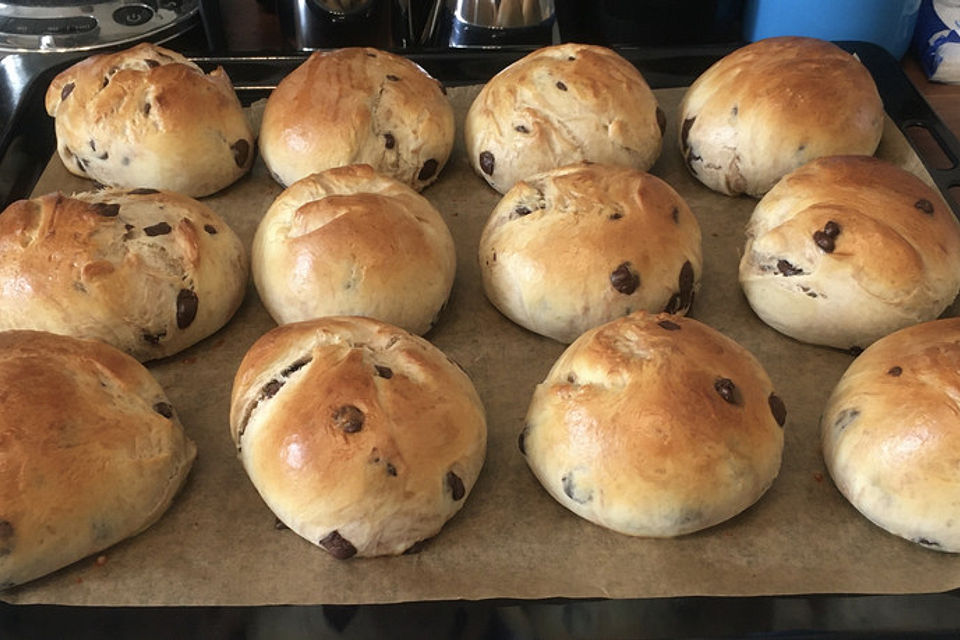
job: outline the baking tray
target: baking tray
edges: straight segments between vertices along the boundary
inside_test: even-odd
[[[294,617],[319,620],[338,633],[356,625],[354,618],[372,615],[397,622],[378,628],[378,637],[402,633],[404,620],[449,620],[452,624],[429,634],[444,637],[539,637],[548,628],[573,637],[645,637],[695,635],[728,636],[753,631],[797,632],[802,635],[816,629],[846,633],[854,630],[895,633],[910,630],[934,635],[960,628],[956,592],[927,596],[823,596],[747,598],[667,598],[662,600],[493,602],[465,603],[445,602],[386,605],[296,607]],[[52,76],[77,58],[65,57],[12,56],[0,61],[0,123],[4,124],[0,142],[0,200],[4,205],[28,194],[54,151],[53,126],[43,109],[43,95]],[[947,190],[960,182],[956,165],[960,145],[901,71],[897,62],[880,48],[862,43],[839,43],[857,54],[874,76],[889,116],[899,128],[924,127],[951,162],[951,169],[936,168],[926,161],[928,172],[956,212],[957,208]],[[686,86],[730,47],[674,49],[620,48],[620,53],[637,65],[653,88]],[[15,637],[30,625],[61,620],[69,630],[90,614],[111,615],[114,620],[126,619],[143,635],[143,622],[183,614],[175,609],[115,610],[41,606],[19,607],[4,605],[0,609],[0,637]],[[242,102],[247,103],[266,96],[274,85],[303,61],[303,55],[194,57],[203,67],[223,66],[233,80]],[[522,49],[476,52],[429,52],[408,56],[449,85],[481,83],[529,50]],[[231,626],[257,624],[291,610],[265,606],[253,610],[213,607],[196,609],[189,617],[209,632],[212,619]],[[674,626],[641,624],[649,617],[674,621]],[[852,625],[846,614],[860,610],[857,623]]]

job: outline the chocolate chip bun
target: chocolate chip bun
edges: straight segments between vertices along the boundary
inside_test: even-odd
[[[646,171],[652,166],[660,155],[665,117],[646,81],[633,65],[611,50],[603,47],[573,43],[541,48],[501,71],[485,85],[469,109],[465,122],[465,138],[469,159],[476,172],[500,193],[505,193],[518,181],[531,175],[581,161],[623,165]]]
[[[230,416],[231,432],[244,467],[268,507],[293,531],[338,558],[397,554],[434,535],[463,505],[485,461],[486,427],[484,408],[469,378],[455,363],[429,343],[398,328],[371,319],[355,317],[330,317],[276,328],[257,341],[243,359],[234,382]]]
[[[169,356],[214,333],[227,322],[242,302],[247,279],[247,259],[240,240],[219,216],[202,203],[182,195],[149,189],[108,190],[64,196],[58,193],[15,202],[0,215],[0,282],[5,282],[0,300],[0,330],[33,329],[104,341],[143,361]]]
[[[760,499],[779,473],[786,410],[760,363],[743,347],[705,324],[675,315],[638,312],[586,332],[565,351],[535,391],[518,444],[536,478],[558,502],[586,520],[631,536],[672,537],[703,529],[733,517]]]
[[[261,155],[274,178],[286,187],[313,173],[336,167],[362,163],[371,165],[379,172],[393,177],[418,191],[435,181],[450,155],[454,138],[454,115],[442,85],[417,65],[407,59],[373,48],[347,48],[313,53],[305,62],[280,82],[267,101],[259,139]]]
[[[162,517],[186,478],[196,454],[195,444],[186,436],[174,410],[159,384],[138,361],[103,343],[32,331],[0,331],[0,482],[0,590],[35,579],[143,531]]]
[[[779,331],[804,342],[856,350],[897,329],[936,318],[954,299],[960,289],[960,224],[936,191],[908,172],[869,156],[843,156],[818,159],[787,175],[757,205],[746,228],[747,240],[740,265],[739,279],[750,305],[763,321]]]
[[[681,196],[662,180],[645,172],[618,165],[580,164],[542,173],[516,183],[492,212],[480,239],[479,257],[485,292],[490,301],[507,317],[526,328],[562,342],[570,342],[589,329],[636,310],[684,314],[689,310],[699,286],[702,269],[701,234],[698,222]]]
[[[57,150],[66,168],[73,174],[115,187],[145,187],[175,191],[195,198],[211,194],[233,183],[249,170],[253,162],[253,134],[229,79],[220,67],[206,75],[198,66],[177,53],[145,42],[125,51],[91,56],[57,75],[48,88],[45,102],[47,113],[55,118]]]
[[[950,318],[912,326],[882,338],[863,352],[847,369],[829,398],[820,423],[825,463],[838,489],[864,516],[887,531],[934,550],[960,553],[960,467],[960,399],[960,318]]]
[[[883,105],[870,72],[851,54],[828,42],[806,37],[776,37],[746,45],[715,63],[690,86],[681,104],[678,124],[680,148],[690,172],[710,189],[729,195],[762,196],[785,174],[818,157],[843,154],[873,155],[880,141],[884,122]]]
[[[456,270],[455,244],[443,219],[429,201],[399,181],[379,174],[367,165],[352,165],[314,174],[295,183],[278,196],[258,226],[252,249],[252,269],[259,296],[272,317],[281,324],[334,315],[357,315],[373,317],[421,335],[432,327],[449,296]]]

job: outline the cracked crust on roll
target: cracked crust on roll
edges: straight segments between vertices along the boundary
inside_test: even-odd
[[[230,412],[231,433],[244,468],[269,508],[294,532],[338,558],[401,554],[418,542],[434,536],[464,504],[480,472],[486,453],[486,424],[483,406],[466,372],[429,343],[398,328],[365,318],[332,317],[278,327],[260,338],[246,354],[235,377]]]
[[[699,289],[702,270],[701,232],[696,218],[681,196],[658,177],[628,167],[582,163],[539,174],[518,182],[494,208],[480,238],[479,257],[485,293],[492,303],[507,317],[526,328],[568,344],[586,330],[638,310],[687,314]]]
[[[840,493],[864,516],[883,529],[934,551],[960,553],[960,474],[957,467],[960,447],[960,318],[950,318],[912,326],[880,339],[853,361],[829,397],[821,422],[824,461]]]
[[[378,172],[392,177],[418,191],[435,181],[449,158],[454,138],[454,115],[442,85],[417,65],[405,58],[372,48],[346,48],[312,54],[304,63],[282,80],[269,97],[264,111],[259,140],[261,154],[273,178],[286,187],[313,173],[337,167],[355,164],[369,164]]]
[[[519,439],[520,450],[537,479],[552,497],[577,515],[606,528],[633,536],[672,537],[708,528],[735,516],[756,502],[772,484],[780,469],[786,409],[761,364],[743,346],[693,318],[638,312],[587,332],[564,352],[535,391]]]
[[[539,49],[501,71],[485,85],[469,109],[465,122],[465,135],[468,157],[475,171],[500,193],[506,193],[516,182],[534,174],[582,161],[630,166],[646,172],[660,155],[665,117],[646,81],[633,65],[611,50],[603,47],[571,43]]]
[[[780,332],[802,341],[845,349],[863,348],[884,335],[910,325],[935,319],[951,304],[960,290],[960,224],[938,193],[914,175],[891,164],[868,156],[838,156],[818,159],[785,176],[756,206],[746,229],[747,240],[739,270],[739,280],[750,305],[763,321]]]
[[[239,238],[213,210],[197,201],[179,194],[140,188],[131,190],[110,189],[67,196],[57,193],[12,203],[0,216],[0,278],[5,283],[0,298],[0,329],[31,329],[101,340],[145,361],[172,355],[210,335],[227,323],[243,300],[247,278],[247,257]]]
[[[56,76],[46,92],[45,104],[48,114],[55,118],[57,150],[68,172],[106,185],[125,188],[144,187],[174,191],[193,197],[203,197],[227,187],[246,173],[253,164],[255,138],[227,74],[219,67],[208,74],[176,52],[146,42],[118,53],[94,55],[74,65]]]
[[[187,438],[177,416],[159,384],[138,361],[101,342],[32,331],[0,332],[0,492],[0,588],[7,588],[37,578],[104,549],[149,527],[163,515],[186,479],[197,451],[193,442]]]
[[[883,105],[870,72],[852,55],[828,42],[806,37],[776,37],[752,43],[728,55],[706,70],[688,89],[681,104],[677,126],[681,153],[691,173],[710,189],[729,195],[762,196],[785,174],[818,157],[842,154],[873,155],[880,141],[884,120]]]

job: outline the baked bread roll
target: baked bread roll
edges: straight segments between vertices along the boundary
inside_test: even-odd
[[[247,258],[239,238],[219,216],[202,203],[179,194],[148,189],[106,190],[65,196],[58,193],[12,203],[0,216],[0,281],[5,283],[0,300],[0,330],[33,329],[104,341],[144,361],[168,356],[188,347],[218,330],[229,320],[242,301],[247,281]]]
[[[516,182],[534,174],[581,161],[625,165],[644,171],[653,166],[661,151],[665,117],[646,81],[633,65],[610,49],[596,46],[570,43],[539,49],[501,71],[485,85],[469,109],[465,122],[465,139],[469,159],[475,171],[500,193],[506,193]]]
[[[392,177],[419,191],[436,180],[451,153],[454,137],[454,115],[442,85],[417,65],[407,59],[373,48],[347,48],[313,53],[304,63],[282,80],[269,97],[264,111],[259,141],[261,154],[273,177],[285,187],[313,173],[336,167],[362,163],[371,165],[379,172]]]
[[[690,86],[680,106],[678,125],[680,148],[690,172],[710,189],[729,195],[746,194],[760,198],[785,174],[818,157],[843,154],[873,155],[880,141],[884,122],[883,105],[871,74],[855,57],[829,42],[803,37],[775,37],[750,44],[717,61]]]
[[[781,332],[802,341],[857,351],[884,335],[906,326],[937,318],[955,298],[960,288],[960,224],[938,193],[909,172],[866,155],[821,158],[787,175],[758,203],[746,228],[747,239],[738,275],[749,304],[764,322]]]
[[[16,586],[56,570],[145,530],[162,516],[185,480],[197,452],[194,443],[188,438],[162,388],[144,367],[132,358],[103,343],[32,331],[0,332],[0,510],[0,589]]]
[[[364,317],[332,317],[275,328],[256,342],[243,359],[234,382],[230,416],[231,432],[244,468],[269,508],[293,531],[338,558],[398,554],[434,534],[462,507],[483,465],[486,447],[486,426],[483,406],[469,378],[455,363],[429,343],[398,328]]]
[[[539,174],[518,182],[495,207],[481,235],[479,257],[485,292],[490,301],[506,316],[525,328],[568,344],[586,330],[637,310],[685,314],[692,304],[702,275],[701,234],[698,222],[681,196],[660,178],[628,167],[593,164],[570,166]]]
[[[354,165],[321,172],[300,180],[278,196],[261,221],[253,240],[252,269],[259,296],[272,317],[281,324],[334,315],[361,315],[375,318],[421,335],[432,327],[449,296],[456,270],[455,244],[441,216],[427,200],[399,181],[378,174],[368,165]]]
[[[561,356],[534,393],[519,440],[520,449],[541,485],[562,505],[589,521],[627,535],[657,537],[677,536],[706,528],[735,516],[758,500],[775,480],[780,468],[786,410],[760,363],[742,346],[701,322],[673,315],[637,312],[582,334]]]
[[[957,391],[960,386],[960,318],[950,318],[908,327],[878,340],[853,361],[836,386],[824,410],[821,425],[824,460],[838,489],[864,516],[887,531],[934,550],[960,553],[960,501],[960,469],[957,464],[960,448],[960,403]]]
[[[235,182],[252,167],[254,152],[254,137],[228,76],[220,67],[206,75],[197,65],[173,51],[145,42],[125,51],[91,56],[60,73],[49,86],[45,101],[47,113],[54,117],[58,153],[69,172],[105,185],[128,188],[143,187],[175,191],[195,198],[211,194]]]

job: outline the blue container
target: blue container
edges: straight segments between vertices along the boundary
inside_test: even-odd
[[[882,46],[898,60],[902,57],[910,43],[916,22],[921,0],[747,0],[744,15],[744,36],[747,41],[753,41],[773,36],[790,35],[810,36],[828,40],[855,40],[871,42]]]

